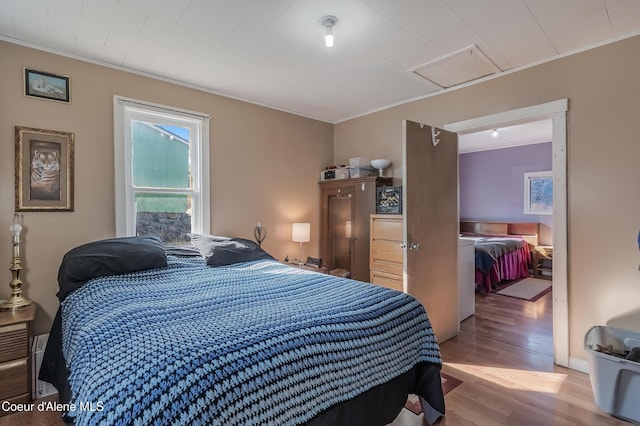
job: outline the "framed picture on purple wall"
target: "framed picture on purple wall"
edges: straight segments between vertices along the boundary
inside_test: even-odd
[[[528,172],[524,173],[524,214],[541,215],[551,215],[553,212],[553,180],[552,171],[540,171],[538,172]]]

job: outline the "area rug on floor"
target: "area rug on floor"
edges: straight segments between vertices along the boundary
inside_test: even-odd
[[[441,372],[441,381],[444,395],[462,383],[462,381],[456,378]],[[405,409],[406,408],[415,414],[418,415],[422,413],[422,409],[418,395],[410,394],[405,405]]]
[[[536,301],[551,291],[552,287],[552,282],[553,281],[529,277],[506,286],[496,292],[497,294],[531,301]]]

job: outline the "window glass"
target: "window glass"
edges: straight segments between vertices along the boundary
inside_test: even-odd
[[[185,243],[189,241],[187,234],[191,233],[192,211],[191,213],[192,198],[190,194],[172,194],[136,193],[135,203],[136,217],[136,235],[158,235],[163,241],[171,243]]]
[[[131,123],[133,166],[133,186],[141,187],[190,188],[191,183],[190,158],[190,129],[182,127],[165,126],[139,121],[133,119]]]
[[[147,235],[157,235],[167,244],[182,244],[188,241],[187,234],[192,232],[205,234],[209,233],[208,115],[177,111],[172,108],[146,104],[114,96],[114,109],[116,192],[116,232],[118,236]]]

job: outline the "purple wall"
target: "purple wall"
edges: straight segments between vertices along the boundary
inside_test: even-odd
[[[460,216],[462,220],[541,222],[540,244],[552,245],[552,215],[524,215],[524,173],[528,172],[552,170],[552,142],[544,143],[463,154],[459,155]]]

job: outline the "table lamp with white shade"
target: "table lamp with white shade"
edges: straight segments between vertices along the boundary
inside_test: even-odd
[[[298,264],[301,265],[305,262],[302,261],[302,242],[310,242],[310,223],[293,223],[292,228],[292,241],[299,242],[300,246],[299,256],[298,260]]]

